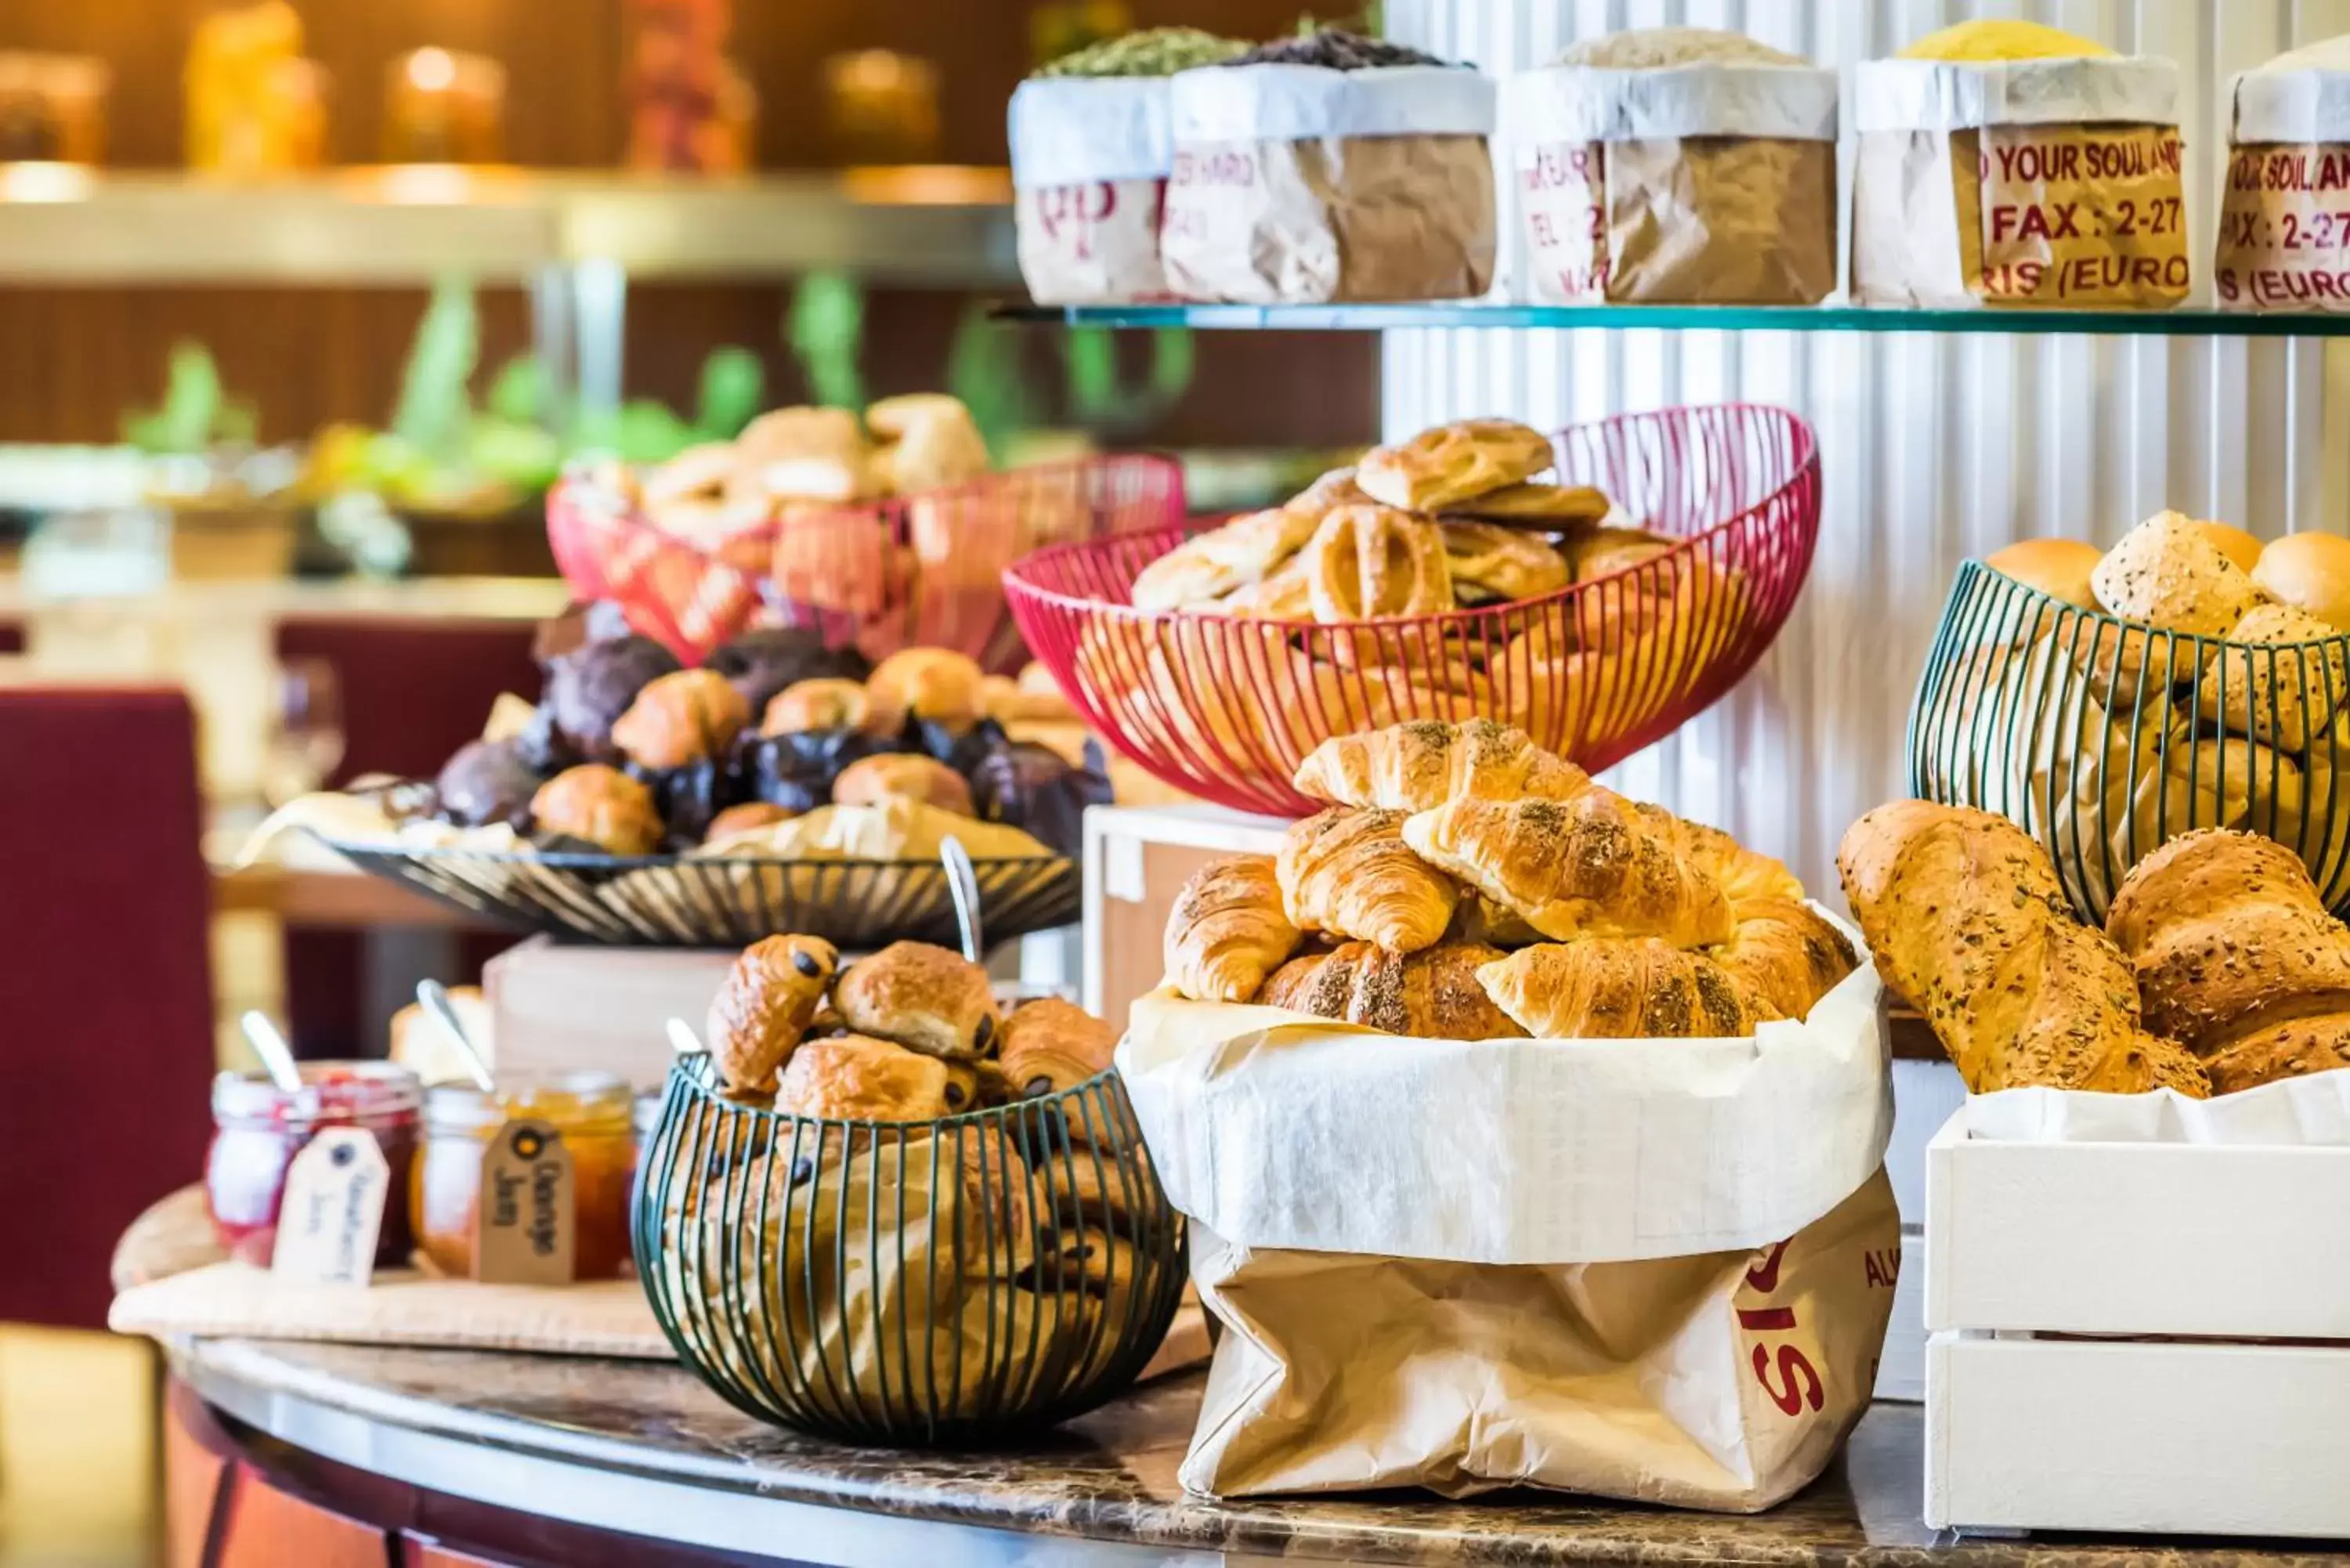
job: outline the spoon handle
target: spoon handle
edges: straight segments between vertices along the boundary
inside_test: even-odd
[[[436,1023],[457,1053],[477,1087],[486,1094],[494,1091],[494,1078],[485,1062],[467,1033],[445,986],[437,980],[427,979],[419,982],[416,997],[427,1015]]]
[[[972,964],[983,963],[983,945],[981,920],[981,902],[974,865],[960,839],[949,836],[941,846],[941,856],[960,931],[963,955]]]

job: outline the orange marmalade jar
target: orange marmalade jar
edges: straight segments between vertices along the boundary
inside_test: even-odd
[[[615,1074],[517,1072],[494,1073],[491,1092],[467,1083],[436,1085],[424,1093],[422,1146],[412,1168],[411,1208],[418,1248],[439,1272],[450,1277],[473,1278],[484,1156],[501,1127],[516,1119],[542,1121],[559,1134],[572,1162],[576,1280],[615,1278],[628,1264],[629,1201],[635,1165],[630,1086]]]

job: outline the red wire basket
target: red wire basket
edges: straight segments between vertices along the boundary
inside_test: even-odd
[[[1013,561],[1042,546],[1180,525],[1187,514],[1180,467],[1169,456],[1138,453],[1078,460],[994,473],[968,485],[901,499],[853,504],[786,503],[778,517],[706,545],[663,531],[612,489],[585,475],[567,478],[548,493],[547,527],[556,560],[575,597],[619,601],[634,627],[693,664],[763,614],[767,622],[817,629],[835,646],[853,644],[876,659],[906,646],[959,649],[995,670],[1015,666],[1023,656],[1004,603],[1001,574]]]
[[[1057,545],[1017,563],[1004,574],[1005,592],[1020,630],[1091,726],[1159,778],[1198,797],[1241,809],[1291,816],[1315,808],[1289,784],[1300,761],[1326,738],[1413,719],[1488,716],[1523,727],[1541,743],[1597,770],[1659,739],[1718,700],[1751,668],[1784,623],[1807,572],[1818,534],[1821,476],[1814,432],[1799,416],[1776,407],[1725,405],[1629,415],[1572,429],[1555,438],[1560,482],[1601,488],[1628,518],[1679,542],[1628,568],[1526,601],[1424,617],[1326,624],[1133,609],[1128,600],[1137,573],[1187,535],[1181,525]]]

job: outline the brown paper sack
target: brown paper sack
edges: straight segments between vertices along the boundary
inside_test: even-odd
[[[1837,79],[1835,72],[1797,67],[1709,65],[1637,71],[1565,66],[1523,73],[1510,81],[1505,108],[1518,202],[1534,294],[1555,303],[1815,304],[1837,284],[1836,189]]]
[[[1286,66],[1207,68],[1175,78],[1172,104],[1176,148],[1161,238],[1169,286],[1185,298],[1253,304],[1441,299],[1480,296],[1492,285],[1496,244],[1495,192],[1488,140],[1493,117],[1492,84],[1471,70],[1412,67],[1348,72]]]
[[[1791,1240],[1764,1248],[1682,1259],[1554,1267],[1445,1263],[1348,1254],[1248,1250],[1193,1229],[1194,1278],[1205,1304],[1223,1324],[1192,1446],[1179,1473],[1186,1489],[1220,1497],[1421,1487],[1454,1498],[1507,1486],[1531,1486],[1683,1507],[1755,1512],[1785,1500],[1821,1474],[1869,1404],[1899,1263],[1898,1217],[1883,1172]]]
[[[1864,62],[1856,75],[1856,116],[1860,132],[1854,195],[1852,284],[1861,303],[1935,308],[1971,306],[2166,308],[2183,301],[2190,289],[2178,130],[2175,120],[2176,67],[2162,60],[2069,58],[1984,65],[1900,60]]]
[[[2320,45],[2278,59],[2235,79],[2230,104],[2231,149],[2215,259],[2216,295],[2222,310],[2350,311],[2350,104],[2336,88],[2341,75],[2332,45]]]
[[[1159,241],[1163,192],[1172,162],[1168,78],[1031,78],[1015,89],[1010,115],[1010,142],[1015,192],[1015,232],[1021,273],[1036,302],[1048,305],[1112,304],[1168,297]]]

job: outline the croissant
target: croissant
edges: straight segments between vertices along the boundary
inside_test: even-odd
[[[1374,944],[1393,953],[1409,953],[1431,947],[1442,938],[1458,907],[1459,888],[1406,847],[1401,833],[1406,813],[1337,807],[1295,824],[1285,836],[1276,858],[1276,875],[1290,923],[1302,931],[1325,931]]]
[[[647,769],[668,770],[724,754],[750,719],[746,699],[722,674],[704,669],[676,670],[648,682],[611,728],[611,739],[630,761]]]
[[[1830,922],[1803,904],[1774,898],[1758,898],[1734,902],[1739,923],[1731,941],[1708,954],[1771,1005],[1779,1016],[1795,1020],[1805,1019],[1814,1004],[1856,967],[1858,961],[1845,935]]]
[[[1464,722],[1420,721],[1324,741],[1299,766],[1292,782],[1300,793],[1339,805],[1416,812],[1430,810],[1464,796],[1500,799],[1532,797],[1570,799],[1591,785],[1586,773],[1536,745],[1524,732],[1481,718]]]
[[[727,1088],[737,1093],[769,1094],[776,1088],[776,1071],[787,1062],[806,1034],[838,969],[838,952],[829,941],[805,936],[772,936],[751,946],[735,960],[711,1005],[706,1023],[706,1044]]]
[[[2209,1092],[2204,1070],[2181,1046],[2142,1027],[2137,987],[2127,961],[2111,939],[2073,919],[2048,854],[2011,821],[1984,812],[1908,800],[1864,815],[1845,835],[1837,857],[1842,884],[1885,981],[1920,1009],[1972,1093],[2031,1085],[2114,1093],[2137,1093],[2166,1085],[2199,1098]]]
[[[1726,942],[1735,928],[1729,902],[1719,885],[1692,868],[1679,853],[1673,818],[1594,784],[1570,802],[1539,799],[1494,800],[1462,799],[1406,819],[1404,840],[1422,859],[1474,885],[1482,893],[1515,911],[1544,935],[1558,941],[1584,936],[1658,936],[1674,947],[1692,948]]]
[[[1741,1038],[1753,1034],[1755,1024],[1781,1015],[1766,1000],[1721,964],[1701,953],[1683,951],[1656,938],[1598,938],[1527,948],[1479,968],[1476,978],[1491,1000],[1533,1037],[1546,1039]]]
[[[810,1117],[884,1122],[932,1121],[951,1114],[948,1095],[951,1073],[947,1062],[885,1041],[854,1033],[807,1042],[793,1053],[779,1080],[774,1102],[775,1111]]]
[[[1332,950],[1304,955],[1284,965],[1267,981],[1259,1001],[1264,1005],[1354,1023],[1396,1034],[1464,1041],[1522,1037],[1523,1031],[1495,1005],[1477,979],[1480,970],[1503,957],[1498,950],[1473,943],[1449,943],[1409,956],[1384,951],[1366,942],[1348,942]]]
[[[1118,1035],[1108,1024],[1066,1000],[1049,996],[1026,1002],[1005,1021],[1001,1038],[1000,1067],[1015,1096],[1033,1097],[1072,1088],[1109,1069]]]
[[[1752,901],[1801,902],[1804,897],[1804,886],[1782,862],[1745,847],[1726,833],[1706,826],[1674,817],[1674,830],[1683,858],[1696,870],[1715,881],[1733,907]]]
[[[2302,861],[2288,848],[2259,835],[2213,829],[2189,833],[2163,845],[2137,866],[2117,891],[2109,910],[2106,930],[2133,965],[2148,1026],[2176,1037],[2204,1062],[2215,1093],[2224,1094],[2284,1077],[2350,1064],[2350,929],[2330,916]]]
[[[1301,933],[1288,917],[1273,857],[1241,855],[1212,859],[1186,880],[1172,907],[1162,943],[1167,977],[1182,994],[1195,1001],[1244,1002],[1254,1000],[1267,975],[1287,960],[1301,941]]]

